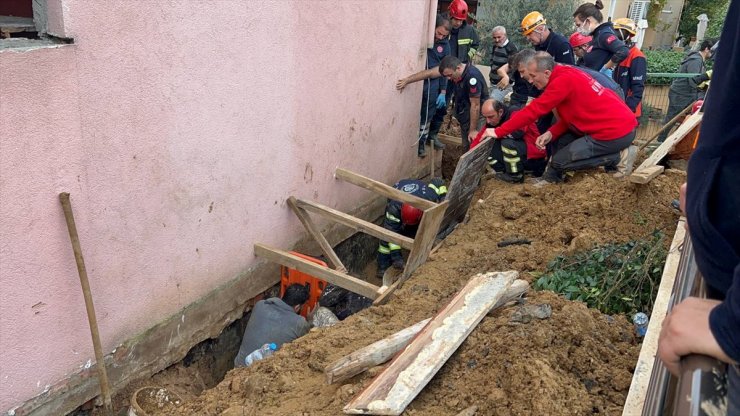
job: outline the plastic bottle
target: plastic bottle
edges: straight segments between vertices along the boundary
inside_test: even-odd
[[[274,343],[267,343],[260,348],[256,350],[251,353],[245,358],[245,362],[246,366],[250,366],[255,362],[263,359],[272,355],[277,349],[277,345]]]
[[[644,337],[647,331],[648,324],[649,320],[648,316],[644,313],[640,312],[633,315],[633,321],[635,328],[636,335],[639,337]]]

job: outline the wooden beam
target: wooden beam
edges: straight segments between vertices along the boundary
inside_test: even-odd
[[[664,170],[664,166],[660,165],[656,165],[636,170],[628,177],[629,181],[634,183],[641,184],[647,184],[653,179],[661,174]]]
[[[400,415],[408,405],[431,379],[475,327],[504,294],[519,274],[511,270],[510,272],[491,272],[474,276],[468,283],[452,300],[391,363],[387,368],[372,381],[370,385],[349,403],[343,410],[349,414],[367,414]]]
[[[657,165],[687,134],[697,126],[701,124],[703,113],[698,112],[691,115],[657,148],[653,152],[636,170],[640,171],[649,167]]]
[[[453,136],[442,134],[438,134],[437,138],[438,138],[440,142],[444,143],[445,145],[458,146],[458,147],[462,146],[462,138],[460,137]]]
[[[366,177],[342,168],[337,168],[335,177],[344,181],[372,191],[387,198],[403,202],[408,203],[417,208],[424,210],[434,207],[436,203],[407,193],[393,187]]]
[[[448,187],[448,192],[446,200],[450,202],[440,229],[445,230],[456,223],[462,222],[467,212],[475,192],[480,182],[480,178],[484,172],[487,165],[487,160],[493,145],[493,138],[487,138],[474,148],[462,155],[459,160],[454,174]]]
[[[658,291],[649,322],[647,332],[644,338],[626,401],[623,410],[622,416],[638,416],[642,415],[648,391],[648,387],[653,370],[658,344],[658,339],[663,320],[667,314],[675,280],[677,275],[681,256],[681,251],[686,234],[685,225],[685,219],[680,219],[678,223],[665,264]]]
[[[315,202],[297,199],[295,204],[299,207],[318,214],[356,230],[361,231],[381,239],[387,241],[400,245],[402,247],[410,250],[413,246],[413,239],[400,235],[375,224],[365,221]]]
[[[326,379],[328,384],[336,383],[344,381],[371,368],[384,363],[389,360],[409,343],[432,318],[428,318],[412,326],[406,328],[337,360],[325,368]],[[524,280],[516,280],[492,309],[496,309],[517,298],[529,289],[529,284]]]
[[[258,243],[254,245],[254,251],[255,255],[285,266],[293,268],[297,270],[311,275],[343,288],[374,300],[378,295],[379,288],[369,283],[346,274],[297,257],[288,252],[273,248]]]
[[[332,267],[338,271],[345,273],[348,271],[339,258],[331,245],[324,236],[304,209],[297,206],[295,197],[292,196],[288,198],[287,202],[290,207],[304,226],[307,231],[316,241]]]
[[[423,215],[416,235],[414,241],[413,247],[407,260],[401,280],[404,281],[419,267],[426,261],[431,251],[436,236],[440,230],[440,225],[443,219],[449,203],[447,200],[432,208],[426,210]]]

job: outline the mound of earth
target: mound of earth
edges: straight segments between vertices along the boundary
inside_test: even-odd
[[[517,270],[523,279],[533,280],[532,272],[542,272],[553,257],[559,254],[583,250],[597,244],[646,238],[657,228],[672,236],[678,218],[669,206],[685,177],[683,172],[669,170],[648,184],[640,187],[599,172],[578,173],[565,184],[536,188],[528,184],[512,185],[492,180],[484,181],[474,198],[467,223],[461,224],[432,256],[385,305],[366,309],[333,327],[313,330],[306,336],[285,346],[272,357],[249,368],[232,369],[221,383],[197,397],[183,397],[185,403],[174,414],[225,415],[341,415],[343,406],[382,370],[378,367],[338,385],[326,385],[323,368],[334,360],[423,319],[434,316],[472,276],[479,272]],[[479,415],[560,415],[621,414],[640,347],[630,323],[622,316],[606,316],[578,302],[568,301],[554,293],[529,291],[528,304],[548,303],[552,308],[551,318],[523,323],[509,321],[516,307],[503,307],[484,319],[406,410],[405,415],[453,415],[475,404]],[[498,247],[496,243],[509,238],[527,238],[532,244]]]

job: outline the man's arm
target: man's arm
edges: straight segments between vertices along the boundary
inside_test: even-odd
[[[470,97],[470,124],[468,134],[468,142],[471,143],[475,140],[478,132],[477,130],[478,120],[480,112],[480,106],[481,104],[480,97]]]
[[[601,37],[601,42],[608,51],[612,53],[612,58],[604,65],[607,67],[613,69],[629,55],[629,49],[623,41],[619,40],[615,34],[611,33],[603,33],[599,36]]]
[[[397,81],[396,88],[400,91],[404,89],[406,85],[423,80],[428,79],[434,79],[442,77],[437,66],[433,68],[429,69],[418,72],[405,78],[401,79]]]
[[[507,63],[500,67],[496,70],[498,75],[501,77],[501,81],[497,84],[497,87],[503,90],[507,88],[510,84],[510,79],[508,73],[509,68],[509,64]]]
[[[630,82],[631,95],[626,97],[625,101],[629,108],[634,112],[642,99],[644,90],[644,85],[647,73],[647,69],[646,58],[638,57],[632,60],[632,64],[629,70]]]
[[[558,80],[550,82],[539,97],[534,99],[531,103],[522,109],[514,113],[510,119],[495,129],[496,137],[503,137],[511,133],[516,130],[522,129],[534,122],[540,117],[550,112],[563,100],[569,95],[571,88],[567,80]]]
[[[701,74],[704,73],[704,66],[703,61],[699,60],[692,60],[686,63],[685,71],[687,73],[697,73]],[[700,82],[696,77],[686,79],[691,88],[697,89]]]

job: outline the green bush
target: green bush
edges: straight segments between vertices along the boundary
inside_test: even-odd
[[[685,54],[681,52],[658,50],[646,50],[642,52],[646,55],[647,65],[647,73],[677,73]]]
[[[590,307],[595,308],[606,314],[631,314],[638,311],[646,312],[649,316],[656,295],[667,253],[664,247],[664,234],[657,229],[648,240],[632,241],[627,243],[606,245],[569,257],[559,256],[550,263],[546,272],[535,281],[534,288],[540,290],[550,290],[564,295],[567,299],[583,301]]]

